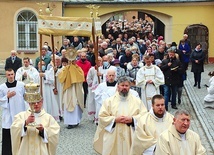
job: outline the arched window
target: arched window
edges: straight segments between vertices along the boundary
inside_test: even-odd
[[[31,11],[27,10],[24,10],[19,13],[17,17],[17,50],[25,51],[29,52],[37,50],[37,38],[38,24],[36,15]]]

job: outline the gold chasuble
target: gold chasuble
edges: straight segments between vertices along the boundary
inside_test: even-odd
[[[85,78],[84,80],[84,73],[81,68],[77,65],[76,65],[71,64],[63,68],[61,72],[60,72],[58,76],[59,78],[60,83],[64,83],[63,87],[63,91],[64,91],[70,87],[71,87],[71,85],[75,83],[79,83],[84,82]]]
[[[97,129],[95,134],[94,141],[94,149],[99,153],[103,155],[128,155],[129,153],[132,141],[132,136],[134,131],[134,127],[121,123],[116,123],[115,127],[114,127],[110,133],[107,129],[110,124],[114,123],[116,117],[121,116],[128,116],[133,117],[135,121],[136,120],[142,115],[146,113],[146,109],[142,101],[129,93],[127,97],[121,97],[117,91],[116,94],[113,96],[105,100],[100,110],[99,117],[99,121]]]
[[[31,113],[28,109],[28,111],[22,112],[16,115],[13,123],[11,127],[12,148],[13,155],[55,155],[58,142],[59,136],[60,127],[53,117],[47,113],[43,110],[39,113],[37,117],[35,117],[35,121],[39,124],[42,124],[46,133],[47,133],[47,142],[44,142],[42,137],[39,134],[39,130],[35,129],[37,128],[33,126],[28,126],[26,131],[26,135],[25,135],[21,137],[26,119],[31,115]]]
[[[70,64],[62,69],[58,76],[60,83],[64,84],[63,85],[63,99],[62,103],[64,107],[65,106],[67,111],[72,112],[76,106],[78,104],[83,112],[84,106],[84,94],[82,88],[82,84],[84,81],[84,73],[81,68],[77,65]]]
[[[159,138],[156,146],[155,155],[206,155],[206,151],[204,147],[201,144],[200,138],[198,134],[193,131],[189,129],[187,130],[185,134],[179,134],[175,128],[175,127],[173,124],[170,128],[162,133]]]

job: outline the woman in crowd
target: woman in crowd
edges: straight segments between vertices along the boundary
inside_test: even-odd
[[[129,76],[132,83],[131,86],[132,84],[131,89],[137,90],[136,91],[138,92],[139,96],[141,96],[141,92],[140,90],[141,88],[136,86],[136,75],[139,69],[144,66],[143,63],[139,62],[139,55],[137,54],[133,54],[132,57],[132,61],[127,64],[127,68],[126,75]]]
[[[152,50],[152,47],[148,46],[150,47],[147,47],[147,51],[146,49],[144,56],[148,56],[150,54],[154,54]]]
[[[198,85],[199,90],[201,87],[201,73],[204,72],[204,64],[205,54],[202,50],[202,46],[199,42],[196,46],[195,50],[191,53],[190,59],[192,63],[191,73],[192,71],[194,74],[194,87],[196,87]]]

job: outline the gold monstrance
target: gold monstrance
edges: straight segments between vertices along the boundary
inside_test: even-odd
[[[25,89],[26,91],[24,97],[26,102],[27,101],[29,103],[30,107],[31,115],[34,115],[35,111],[34,109],[34,105],[36,102],[40,102],[41,98],[41,96],[39,90],[39,84],[31,82],[25,85]],[[36,122],[31,122],[33,123],[29,123],[28,126],[35,126],[33,127],[37,126],[37,123]]]

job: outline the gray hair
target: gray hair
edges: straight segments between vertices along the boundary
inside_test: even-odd
[[[177,47],[176,46],[172,46],[171,49],[172,51],[176,51]]]
[[[134,41],[133,38],[129,38],[128,41]]]
[[[17,55],[17,51],[13,50],[11,50],[11,55],[13,52],[16,56]]]
[[[173,52],[174,54],[175,52],[175,48],[173,51],[173,48],[169,48],[167,51],[167,53]]]
[[[131,52],[131,49],[130,48],[126,48],[125,51],[126,52]]]
[[[101,46],[108,45],[108,43],[104,41],[105,42],[101,43]]]
[[[43,46],[42,49],[43,50],[47,51],[47,48]]]
[[[174,115],[175,118],[179,117],[178,116],[183,114],[187,116],[191,116],[189,112],[189,111],[182,109],[180,109],[176,111]]]
[[[107,76],[108,74],[114,72],[112,73],[116,74],[116,71],[113,69],[108,69],[107,72]]]
[[[123,82],[127,82],[131,83],[130,78],[127,76],[122,76],[118,78],[118,82],[117,83],[119,84]]]
[[[55,55],[55,60],[61,60],[61,57],[57,55]]]
[[[46,48],[46,52],[48,50],[48,46],[46,45],[44,45],[43,48]]]

